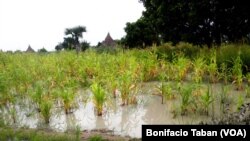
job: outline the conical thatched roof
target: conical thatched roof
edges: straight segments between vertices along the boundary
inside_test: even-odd
[[[110,33],[108,33],[105,39],[102,43],[103,46],[114,46],[115,44],[115,42],[110,35]]]
[[[35,52],[34,49],[32,49],[30,45],[29,45],[26,51],[27,52]]]

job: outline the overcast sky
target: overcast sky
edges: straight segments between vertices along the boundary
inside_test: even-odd
[[[29,44],[30,44],[32,48],[36,50],[44,47],[48,50],[53,50],[58,43],[63,41],[64,33],[65,28],[73,27],[79,25],[86,26],[87,32],[83,34],[83,38],[95,46],[99,41],[103,41],[109,31],[113,39],[119,39],[125,35],[124,29],[126,22],[134,22],[141,16],[144,9],[142,3],[139,3],[138,0],[0,0],[0,50],[13,50],[11,51],[20,50],[26,50]]]

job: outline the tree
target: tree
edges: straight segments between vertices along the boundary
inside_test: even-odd
[[[63,43],[59,42],[61,43],[57,43],[59,44],[55,46],[56,51],[59,51],[63,49],[64,47]]]
[[[62,43],[58,43],[58,44],[55,48],[56,50],[60,50],[64,49],[69,50],[76,49],[77,53],[81,51],[82,47],[82,44],[86,43],[85,41],[81,43],[79,40],[79,39],[83,37],[83,32],[86,32],[86,27],[82,26],[75,26],[77,27],[70,28],[66,28],[65,30],[65,34],[64,41]]]
[[[71,36],[64,39],[68,39],[70,44],[71,42],[72,44],[76,50],[77,52],[81,51],[80,42],[79,43],[79,38],[81,38],[84,36],[82,35],[84,31],[85,33],[86,31],[86,27],[81,26],[77,26],[77,27],[70,28],[66,28],[65,33],[66,37],[67,35]]]
[[[80,43],[81,50],[84,51],[90,47],[90,43],[86,42],[88,41],[84,41]]]
[[[151,45],[154,43],[158,43],[159,41],[157,36],[158,36],[154,29],[146,18],[142,17],[136,22],[132,23],[127,23],[125,29],[124,29],[127,34],[125,38],[123,38],[121,42],[125,45],[131,48],[136,47],[142,47],[144,48],[146,46]]]
[[[43,47],[44,48],[38,49],[38,53],[47,53],[48,51]]]
[[[171,41],[175,44],[181,41],[189,42],[194,44],[201,45],[206,44],[209,48],[214,44],[220,45],[223,42],[237,42],[243,40],[249,40],[250,32],[250,9],[247,1],[243,0],[234,0],[230,1],[222,0],[138,0],[142,2],[146,10],[143,12],[143,16],[133,24],[136,28],[131,29],[131,24],[127,24],[126,28],[125,28],[126,35],[125,39],[130,39],[124,41],[127,43],[131,41],[135,44],[138,42],[145,42],[149,40],[154,41],[158,38],[157,40],[161,40],[165,42]],[[148,32],[142,35],[153,34],[153,37],[147,36],[151,39],[141,39],[136,36],[134,36],[136,31],[143,31]],[[143,27],[138,30],[138,26],[142,21],[148,21],[144,23],[147,25]],[[144,27],[150,27],[151,30],[146,31],[148,29]],[[130,28],[130,30],[126,30]]]

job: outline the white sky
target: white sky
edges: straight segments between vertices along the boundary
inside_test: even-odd
[[[80,25],[86,26],[87,32],[83,34],[83,38],[87,41],[91,43],[91,45],[96,45],[98,41],[103,41],[109,31],[113,39],[119,39],[125,35],[124,29],[126,22],[134,22],[141,16],[144,9],[142,3],[139,3],[138,0],[0,0],[0,50],[6,51],[11,50],[13,51],[18,50],[25,51],[30,43],[32,48],[36,50],[44,47],[48,50],[53,50],[58,43],[63,41],[65,27],[68,28]]]

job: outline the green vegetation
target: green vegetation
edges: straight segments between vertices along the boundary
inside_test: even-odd
[[[188,113],[188,110],[191,108],[189,108],[192,103],[192,94],[194,87],[193,85],[188,85],[183,87],[182,86],[180,94],[181,96],[181,114],[184,115]]]
[[[239,111],[241,107],[244,103],[244,99],[243,95],[240,95],[237,100],[237,110]]]
[[[74,98],[75,98],[75,94],[73,90],[71,89],[64,88],[66,89],[62,90],[59,96],[60,97],[61,97],[63,104],[64,110],[66,114],[69,114],[71,109],[74,107],[75,103]]]
[[[226,104],[230,104],[230,102],[228,93],[229,89],[228,86],[226,86],[222,85],[221,88],[221,92],[219,93],[220,105],[220,110],[223,114],[227,111],[225,111]]]
[[[172,90],[172,85],[169,83],[164,82],[166,81],[166,75],[165,73],[161,73],[159,77],[160,81],[160,85],[157,86],[156,89],[158,93],[159,93],[162,98],[161,104],[162,103],[163,105],[164,101],[165,100],[170,100],[175,98],[175,96]]]
[[[47,99],[48,100],[44,100],[41,104],[41,108],[40,106],[41,110],[41,114],[44,119],[46,124],[49,124],[50,116],[51,116],[52,102]]]
[[[76,137],[72,134],[59,134],[51,133],[44,131],[35,130],[17,129],[4,128],[0,128],[0,140],[3,141],[13,140],[17,141],[21,140],[32,141],[75,141],[76,139]]]
[[[230,45],[221,46],[216,49],[201,48],[185,43],[180,43],[175,46],[170,44],[166,44],[142,50],[137,49],[123,50],[116,48],[116,52],[98,52],[98,50],[91,48],[76,55],[74,51],[64,51],[44,54],[26,53],[13,53],[11,54],[0,52],[0,57],[1,61],[0,66],[0,108],[8,109],[6,113],[1,113],[1,117],[6,117],[2,114],[8,114],[13,121],[12,123],[18,122],[18,120],[15,107],[16,102],[23,104],[31,103],[47,124],[49,123],[53,108],[58,107],[63,108],[66,114],[71,113],[74,108],[77,108],[77,100],[79,96],[90,97],[85,93],[78,94],[80,89],[87,89],[92,91],[91,100],[94,104],[98,116],[104,115],[103,108],[109,110],[109,102],[110,98],[115,97],[114,101],[121,101],[121,105],[125,106],[138,103],[138,94],[143,94],[140,90],[143,83],[155,81],[160,84],[157,86],[158,93],[162,97],[161,102],[166,105],[171,100],[177,101],[178,109],[174,111],[175,116],[179,115],[187,115],[191,113],[199,113],[210,115],[214,107],[219,101],[221,110],[224,113],[227,106],[232,102],[228,94],[228,90],[226,84],[236,84],[237,89],[246,93],[246,97],[249,97],[249,72],[245,68],[249,68],[247,58],[245,53],[249,53],[250,47],[246,45],[240,45],[236,46]],[[202,85],[213,85],[217,82],[222,85],[222,91],[218,93],[218,100],[217,100],[210,87],[206,88]],[[237,103],[238,109],[245,101],[245,97],[239,97]],[[231,49],[233,50],[236,55],[232,55]]]
[[[239,56],[234,60],[233,65],[232,72],[234,83],[236,83],[237,89],[238,90],[242,90],[243,88],[242,81],[243,81],[242,66],[242,62],[240,58],[240,56]]]
[[[93,102],[95,105],[95,107],[97,111],[97,115],[100,116],[102,115],[103,111],[103,107],[105,103],[106,99],[106,96],[105,91],[101,86],[101,85],[97,83],[93,83],[91,86],[91,89],[93,93]]]
[[[152,46],[154,44],[159,44],[171,41],[175,44],[179,42],[187,42],[201,46],[206,45],[210,48],[214,45],[220,45],[224,43],[249,43],[250,39],[249,32],[250,34],[249,22],[250,18],[249,14],[249,9],[247,5],[247,1],[232,1],[232,2],[217,0],[205,0],[193,1],[180,0],[176,1],[156,0],[139,0],[145,8],[145,10],[140,18],[135,22],[127,23],[125,29],[126,35],[122,41],[123,41],[125,45],[131,48],[136,47]],[[249,55],[244,57],[249,58]]]
[[[193,77],[193,81],[196,83],[201,83],[203,78],[203,76],[205,72],[205,61],[203,57],[199,57],[195,59],[193,65],[194,72]]]
[[[210,86],[208,86],[207,91],[206,90],[205,94],[201,95],[201,104],[202,110],[207,116],[209,113],[209,107],[213,101],[214,99],[211,93],[211,89]]]
[[[207,66],[207,71],[209,75],[209,81],[212,83],[216,83],[218,80],[219,79],[218,76],[219,75],[217,61],[216,54],[216,50],[212,51],[211,50],[211,54],[209,62]]]
[[[246,94],[246,98],[250,98],[250,88],[248,84],[245,89]]]
[[[55,48],[57,50],[63,50],[61,49],[70,50],[75,49],[77,52],[78,53],[83,50],[83,51],[89,47],[89,43],[85,42],[87,41],[81,42],[80,43],[79,38],[81,38],[84,36],[82,35],[85,31],[86,33],[86,27],[84,26],[75,26],[77,27],[67,28],[65,30],[65,36],[67,37],[64,37],[64,41],[63,42],[58,44]]]
[[[94,135],[96,136],[91,136],[88,141],[103,141],[104,139],[99,135]]]
[[[79,101],[90,97],[98,116],[105,114],[104,110],[110,110],[109,106],[121,102],[121,107],[139,103],[144,97],[144,92],[140,90],[146,82],[156,82],[158,92],[161,97],[161,103],[167,105],[170,100],[175,102],[173,114],[182,116],[190,114],[205,114],[214,118],[215,112],[215,106],[220,105],[220,109],[223,114],[232,109],[241,110],[242,105],[250,98],[250,26],[249,6],[247,1],[232,1],[206,0],[192,1],[180,0],[176,1],[156,0],[139,0],[145,8],[141,17],[135,22],[126,24],[125,30],[126,36],[117,42],[115,47],[102,46],[100,41],[98,47],[89,47],[90,43],[83,40],[83,33],[87,32],[86,26],[77,26],[66,29],[64,38],[55,48],[56,52],[49,52],[44,48],[39,49],[37,54],[30,46],[26,53],[16,52],[0,52],[0,124],[7,124],[14,127],[19,122],[33,113],[41,116],[45,123],[49,124],[54,113],[63,109],[67,116],[77,108]],[[0,140],[81,140],[81,128],[77,127],[75,134],[69,137],[48,135],[48,133],[42,134],[35,131],[25,131],[9,129],[3,129],[0,125]],[[222,85],[221,91],[216,96],[211,86]],[[97,135],[89,138],[90,141],[96,141],[103,140],[103,137]],[[230,96],[228,87],[233,84],[242,95],[235,95],[235,89],[230,89]],[[123,115],[130,112],[121,112],[121,123],[128,118]],[[90,95],[84,90],[92,90]],[[238,97],[234,102],[233,97]],[[151,89],[149,93],[155,93]],[[71,50],[76,50],[76,54]],[[112,98],[112,102],[107,101]]]

